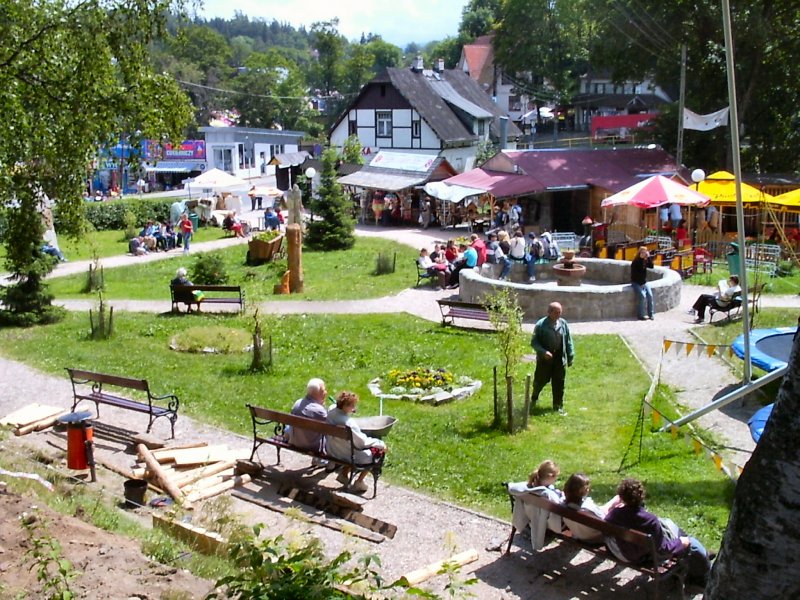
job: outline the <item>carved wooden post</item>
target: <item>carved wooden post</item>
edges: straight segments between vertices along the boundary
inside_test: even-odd
[[[292,223],[287,226],[286,236],[288,243],[288,266],[290,273],[290,293],[302,293],[304,290],[304,279],[302,269],[302,247],[301,224]]]

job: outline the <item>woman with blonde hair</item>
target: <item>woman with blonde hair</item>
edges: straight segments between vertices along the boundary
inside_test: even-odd
[[[528,487],[545,487],[555,491],[554,484],[560,474],[560,470],[554,461],[548,459],[542,462],[535,471],[530,474],[528,480]]]
[[[522,482],[509,484],[508,491],[514,498],[514,506],[512,516],[512,524],[517,531],[524,531],[529,525],[531,533],[531,544],[534,551],[543,548],[546,529],[560,533],[562,529],[562,521],[560,516],[537,507],[523,500],[525,496],[531,494],[541,496],[555,503],[562,503],[563,495],[554,485],[561,471],[553,460],[544,460],[530,475],[527,482]]]

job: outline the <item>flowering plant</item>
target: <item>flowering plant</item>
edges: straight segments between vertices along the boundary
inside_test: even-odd
[[[413,389],[426,390],[437,388],[448,391],[452,388],[455,378],[453,374],[445,369],[440,369],[417,368],[415,369],[405,370],[391,369],[385,379],[390,388],[403,388],[407,390]]]
[[[267,242],[271,241],[283,234],[279,231],[275,230],[268,230],[254,236],[254,239],[262,241]]]

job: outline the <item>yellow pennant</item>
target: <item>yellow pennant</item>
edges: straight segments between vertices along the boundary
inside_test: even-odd
[[[671,425],[670,430],[671,436],[673,440],[677,439],[679,429],[676,425]]]
[[[658,427],[660,425],[661,419],[661,414],[655,409],[654,408],[651,415],[651,419],[654,427]]]
[[[708,345],[706,348],[706,352],[708,357],[712,357],[715,353],[717,349],[717,345]]]
[[[665,339],[663,343],[664,349],[665,354],[670,348],[674,341]]]
[[[696,455],[699,455],[702,450],[702,445],[700,441],[695,438],[692,439],[692,444],[694,451]]]
[[[722,465],[722,457],[715,453],[711,456],[717,469],[720,470]]]
[[[696,345],[693,343],[687,343],[686,346],[686,355],[689,356]]]

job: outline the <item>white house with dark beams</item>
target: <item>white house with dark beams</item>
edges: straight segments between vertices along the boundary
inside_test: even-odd
[[[502,135],[500,117],[505,116],[469,75],[460,70],[444,70],[441,59],[434,70],[423,69],[422,59],[418,57],[412,68],[389,68],[365,85],[356,98],[339,117],[330,132],[331,146],[340,147],[349,136],[356,135],[365,151],[373,153],[379,150],[393,150],[408,153],[433,154],[446,159],[458,172],[474,168],[476,151],[480,142],[488,140],[499,144]],[[507,121],[506,147],[515,148],[514,141],[521,133],[513,122]]]

